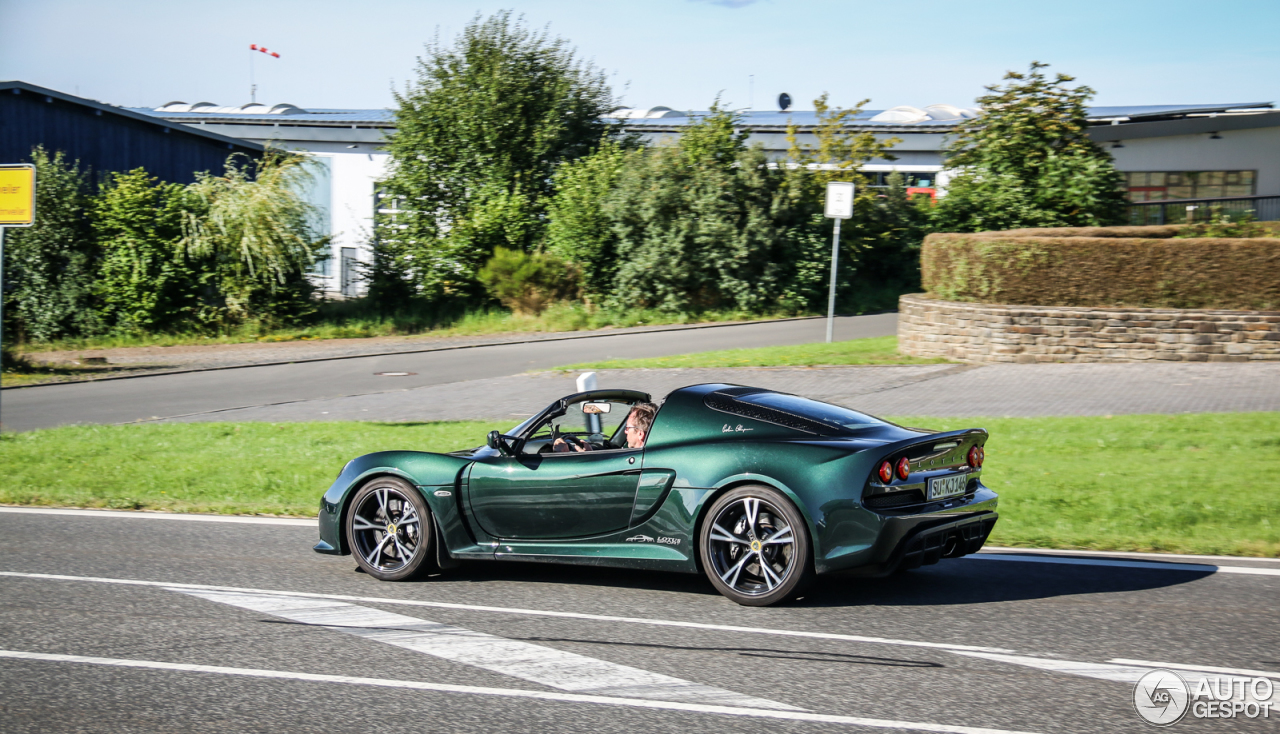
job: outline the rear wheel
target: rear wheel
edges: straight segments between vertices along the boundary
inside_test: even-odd
[[[430,511],[420,493],[408,483],[393,477],[380,477],[372,480],[359,489],[352,499],[346,522],[346,532],[349,546],[361,569],[375,578],[388,581],[406,580],[432,569],[433,522]]]
[[[792,502],[778,490],[762,485],[752,485],[732,489],[714,502],[700,531],[700,552],[703,568],[711,583],[725,596],[742,605],[766,606],[790,599],[802,591],[812,575],[811,553],[806,523]]]

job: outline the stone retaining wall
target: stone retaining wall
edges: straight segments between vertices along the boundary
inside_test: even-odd
[[[900,297],[898,329],[900,351],[916,357],[943,357],[968,362],[1125,362],[1150,360],[1216,362],[1280,361],[1280,312],[1138,308],[1016,306],[944,301],[917,294]]]

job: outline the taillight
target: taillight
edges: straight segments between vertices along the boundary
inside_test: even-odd
[[[967,460],[970,467],[975,468],[981,467],[983,463],[985,453],[982,447],[975,445],[970,448],[967,456]]]
[[[906,480],[910,473],[910,465],[908,459],[905,457],[901,457],[897,463],[896,468],[896,472],[899,479]]]
[[[980,446],[978,448],[978,464],[980,468],[983,465],[985,460],[985,451],[984,447]]]
[[[878,472],[880,478],[883,483],[888,483],[892,481],[893,477],[893,468],[889,461],[884,461],[880,466]]]

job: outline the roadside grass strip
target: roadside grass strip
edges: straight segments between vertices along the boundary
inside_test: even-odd
[[[86,664],[127,668],[146,669],[357,685],[436,692],[519,698],[556,702],[593,704],[690,713],[821,723],[899,730],[937,732],[945,734],[1030,734],[1034,733],[998,729],[900,721],[813,713],[641,699],[447,684],[218,666],[0,650],[0,658],[45,662]]]
[[[553,368],[559,370],[637,369],[761,367],[793,367],[859,365],[903,365],[948,363],[947,359],[910,357],[899,352],[896,336],[866,338],[830,343],[815,343],[786,346],[721,350],[655,358],[619,359],[571,364]]]
[[[1280,491],[1270,491],[1266,478],[1280,476],[1280,412],[1025,418],[969,418],[889,417],[897,423],[945,430],[982,426],[990,432],[982,481],[1000,494],[1000,519],[988,543],[999,546],[1264,557],[1280,557]],[[77,426],[0,435],[0,504],[314,517],[319,497],[349,458],[378,450],[405,449],[442,452],[483,445],[487,431],[511,429],[511,422],[371,423],[214,423]],[[1248,481],[1227,467],[1247,467]]]

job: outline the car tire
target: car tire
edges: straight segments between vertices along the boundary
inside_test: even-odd
[[[435,569],[434,523],[429,507],[417,489],[403,480],[393,477],[376,477],[358,489],[351,500],[344,524],[348,545],[361,570],[377,579],[387,581],[405,581]]]
[[[764,485],[747,485],[732,489],[716,499],[708,510],[699,533],[699,552],[703,570],[714,587],[723,595],[739,604],[749,606],[767,606],[792,599],[803,591],[813,577],[813,564],[807,522],[785,493]]]

